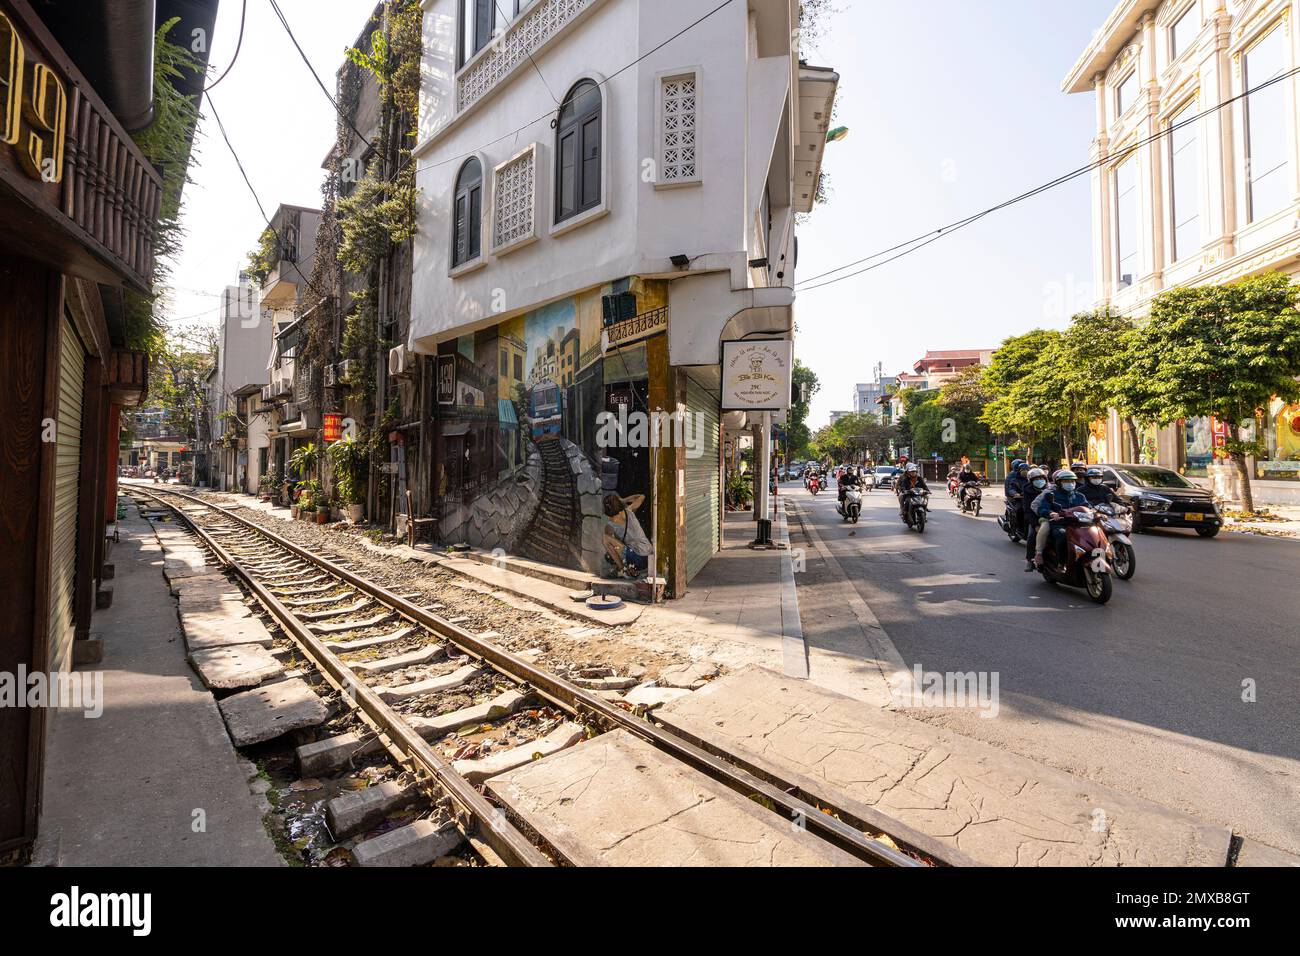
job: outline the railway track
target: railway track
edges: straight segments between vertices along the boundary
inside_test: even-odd
[[[277,623],[329,697],[348,709],[363,729],[298,747],[299,765],[343,769],[357,754],[383,752],[413,777],[427,798],[443,808],[464,840],[489,864],[539,866],[572,864],[557,840],[494,801],[469,761],[450,761],[436,746],[468,725],[508,719],[521,713],[558,712],[562,718],[529,722],[531,734],[552,740],[551,754],[583,739],[609,733],[651,748],[660,756],[754,803],[821,843],[868,865],[908,867],[963,864],[960,855],[883,815],[863,821],[841,809],[832,794],[809,792],[770,769],[715,747],[705,748],[564,678],[540,668],[524,654],[516,654],[413,601],[370,580],[347,565],[311,551],[228,509],[179,491],[135,488],[131,490],[170,509],[219,566],[237,577]],[[439,697],[452,693],[461,701],[467,693],[475,703],[450,712],[438,706]]]

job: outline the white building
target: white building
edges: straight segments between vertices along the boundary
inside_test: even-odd
[[[1300,65],[1299,4],[1294,0],[1121,0],[1062,84],[1067,93],[1092,92],[1096,98],[1096,135],[1092,145],[1094,267],[1098,303],[1130,315],[1144,315],[1154,295],[1178,286],[1223,283],[1268,270],[1300,274],[1300,149],[1296,79],[1275,81]],[[1097,457],[1156,462],[1204,477],[1214,439],[1210,422],[1193,422],[1141,434],[1136,449],[1115,415],[1094,433],[1090,448]],[[1255,464],[1257,478],[1300,479],[1300,439],[1289,427],[1300,411],[1275,402],[1263,421],[1269,455]],[[1271,493],[1266,480],[1260,500],[1289,496],[1285,485]]]
[[[410,348],[439,358],[435,472],[443,536],[599,571],[605,567],[603,495],[646,496],[635,515],[656,543],[656,566],[676,594],[717,549],[722,506],[719,398],[721,341],[743,337],[791,337],[795,270],[794,214],[812,209],[838,75],[802,64],[793,46],[798,0],[746,0],[714,11],[689,0],[539,0],[496,3],[425,0],[423,81],[418,146],[419,228],[415,246]],[[703,432],[698,449],[597,448],[596,416],[620,410],[691,412]],[[567,468],[573,482],[556,487]]]
[[[254,429],[248,403],[249,397],[260,398],[260,391],[267,381],[266,358],[272,338],[270,323],[264,320],[258,308],[258,291],[242,272],[239,284],[227,287],[223,292],[221,310],[221,325],[218,335],[218,360],[212,384],[212,449],[210,455],[210,477],[215,488],[230,491],[248,491],[251,478],[252,488],[256,490],[256,478],[250,474],[256,466],[256,453],[250,440]],[[260,428],[264,439],[265,425]]]

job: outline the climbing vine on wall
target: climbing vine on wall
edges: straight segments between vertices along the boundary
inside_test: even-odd
[[[200,116],[194,101],[177,88],[177,82],[202,72],[204,67],[189,49],[171,41],[168,36],[180,19],[176,16],[161,24],[155,34],[153,87],[154,95],[154,114],[151,124],[134,136],[136,144],[151,163],[163,170],[163,196],[154,233],[155,266],[152,281],[155,287],[165,280],[169,272],[168,263],[179,251],[183,232],[180,222],[182,190],[189,180],[187,173],[192,151],[193,135]],[[133,348],[154,348],[160,341],[164,330],[155,312],[156,297],[129,292],[125,296],[125,346]]]

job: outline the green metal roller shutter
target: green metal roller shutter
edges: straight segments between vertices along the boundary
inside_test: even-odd
[[[73,606],[75,589],[78,500],[84,383],[85,352],[71,323],[65,317],[61,328],[59,386],[56,414],[55,451],[56,455],[51,550],[49,668],[62,670],[68,668],[73,630]]]
[[[692,459],[689,449],[685,470],[687,502],[686,507],[687,581],[691,580],[720,548],[720,476],[718,395],[701,386],[688,376],[687,393],[687,408],[693,420],[701,426],[700,454]]]

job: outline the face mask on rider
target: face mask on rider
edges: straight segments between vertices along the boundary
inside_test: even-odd
[[[1099,486],[1102,482],[1102,477],[1090,477],[1088,480],[1089,484],[1095,486]]]
[[[1040,478],[1033,480],[1033,486],[1036,488],[1044,488],[1047,483],[1045,479]]]
[[[1067,492],[1073,492],[1076,486],[1075,482],[1069,481],[1065,481],[1060,483],[1061,489]]]

